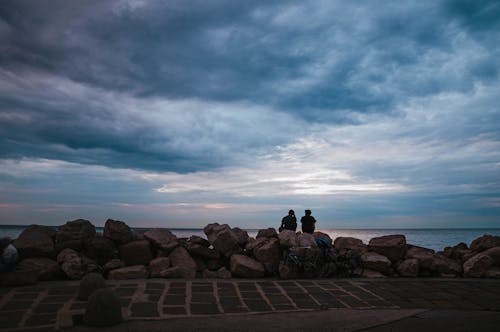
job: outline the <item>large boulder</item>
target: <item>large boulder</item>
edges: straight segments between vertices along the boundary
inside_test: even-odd
[[[447,257],[457,261],[461,263],[463,263],[465,259],[465,257],[471,253],[471,251],[465,243],[462,242],[452,247],[445,247],[442,254]]]
[[[316,241],[313,235],[308,233],[302,233],[297,236],[299,246],[304,247],[313,247],[311,248],[317,247]]]
[[[430,266],[430,270],[434,273],[440,276],[445,277],[451,277],[460,276],[462,272],[462,266],[454,260],[447,257],[441,254],[435,254],[431,262]]]
[[[102,275],[97,273],[89,273],[84,276],[80,282],[79,288],[77,296],[78,300],[87,301],[90,295],[94,292],[99,289],[106,288],[107,286],[106,282]]]
[[[175,248],[179,245],[177,237],[167,229],[163,228],[156,228],[147,231],[143,234],[144,238],[150,241],[157,249],[161,249],[164,253],[169,253]]]
[[[246,278],[259,278],[264,276],[265,272],[265,267],[261,263],[256,260],[244,255],[236,254],[231,256],[230,261],[230,270],[233,276],[241,277]]]
[[[249,238],[249,236],[247,232],[237,227],[233,228],[232,227],[232,231],[235,235],[237,239],[238,244],[242,247],[244,247],[246,244]]]
[[[409,258],[411,259],[406,259],[401,262],[397,267],[397,271],[400,276],[405,277],[417,277],[419,274],[419,262],[418,260],[414,258]]]
[[[89,297],[85,313],[83,317],[83,322],[89,326],[102,327],[115,325],[121,323],[123,320],[121,308],[121,303],[120,299],[113,289],[107,288],[102,289],[98,289]]]
[[[420,268],[431,269],[431,266],[434,258],[435,252],[434,250],[422,247],[410,245],[408,245],[408,248],[406,252],[406,259],[417,259],[419,263]]]
[[[484,235],[480,237],[473,240],[470,246],[470,249],[475,252],[479,252],[495,247],[500,247],[500,236],[486,235]]]
[[[199,244],[195,243],[188,242],[186,248],[191,255],[196,257],[200,257],[206,259],[217,259],[220,257],[219,253],[215,250]]]
[[[240,253],[242,250],[238,243],[238,238],[232,231],[230,227],[226,224],[220,225],[217,223],[207,225],[204,229],[204,231],[207,236],[209,242],[213,245],[214,249],[224,256],[229,257],[236,253]]]
[[[108,275],[108,279],[117,280],[139,279],[143,279],[148,278],[149,274],[145,266],[143,265],[136,265],[134,266],[130,266],[122,268],[111,270]]]
[[[368,247],[370,251],[373,251],[385,256],[392,262],[396,262],[400,260],[404,257],[406,250],[406,239],[404,235],[389,235],[373,238],[369,242]]]
[[[265,237],[263,242],[259,241],[262,238],[258,238],[259,244],[253,248],[253,255],[256,259],[258,261],[263,264],[267,272],[275,275],[278,271],[279,265],[282,255],[280,246],[280,242],[277,238],[273,237]]]
[[[360,254],[367,251],[367,246],[359,239],[351,237],[337,237],[334,241],[334,246],[337,251],[341,254],[344,254],[349,251],[353,251],[358,253]]]
[[[90,221],[82,219],[76,219],[78,220],[69,221],[65,224],[59,227],[56,234],[56,250],[60,251],[66,248],[70,248],[80,252],[96,234],[96,230],[94,226]]]
[[[134,233],[127,224],[122,221],[115,220],[111,219],[108,219],[105,224],[104,229],[103,236],[108,238],[115,242],[116,244],[120,245],[125,244],[134,240]]]
[[[380,272],[384,274],[389,274],[391,267],[391,262],[386,256],[373,252],[364,252],[360,257],[361,263],[364,269],[372,270]]]
[[[500,247],[494,247],[479,253],[469,259],[463,264],[464,276],[469,277],[485,277],[488,270],[495,266],[500,266]]]
[[[121,258],[127,266],[138,265],[146,265],[153,259],[153,255],[150,246],[150,242],[146,240],[136,240],[120,246],[119,250]]]
[[[285,248],[295,247],[298,246],[298,240],[296,232],[291,230],[283,230],[278,234],[280,245],[281,246]]]
[[[172,251],[168,257],[172,266],[173,267],[177,267],[181,269],[182,277],[187,278],[193,278],[196,276],[197,264],[189,254],[189,253],[184,247],[180,246]]]
[[[57,261],[63,271],[69,279],[76,280],[81,279],[87,272],[87,266],[82,258],[75,250],[69,248],[65,248],[59,253],[57,257]]]
[[[106,276],[110,271],[117,269],[125,267],[125,263],[120,259],[113,259],[109,261],[103,266],[103,272]]]
[[[165,257],[160,257],[153,259],[149,264],[149,268],[151,277],[153,278],[162,277],[162,272],[167,269],[170,268],[170,262],[169,258]]]
[[[103,265],[114,257],[116,249],[114,242],[110,238],[100,236],[96,236],[89,241],[86,246],[84,252],[86,256],[96,261],[99,265]]]
[[[263,229],[259,230],[256,236],[257,239],[262,237],[269,238],[278,238],[278,234],[274,228],[266,228],[268,229]]]
[[[210,279],[230,279],[232,276],[230,271],[229,271],[224,267],[223,267],[216,271],[213,271],[206,269],[202,271],[202,274],[203,278]]]
[[[38,275],[38,280],[51,280],[58,279],[61,275],[61,270],[58,263],[50,258],[44,257],[36,257],[32,258],[28,258],[23,260],[19,263],[17,267],[23,270],[37,271]]]
[[[203,246],[208,247],[210,246],[210,242],[207,240],[201,237],[196,235],[193,235],[189,238],[188,243],[191,244],[197,244]]]
[[[55,230],[51,229],[50,227],[37,225],[30,225],[23,230],[17,239],[12,242],[18,251],[20,258],[21,259],[33,257],[48,257],[55,258],[55,250],[53,238],[55,235]]]

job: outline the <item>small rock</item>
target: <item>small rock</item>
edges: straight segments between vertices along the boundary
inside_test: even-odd
[[[116,280],[139,279],[144,279],[149,277],[148,272],[145,266],[143,265],[136,265],[134,266],[130,266],[113,270],[109,272],[108,277],[108,279]]]
[[[187,278],[194,278],[196,275],[197,266],[196,263],[185,248],[181,246],[179,246],[172,251],[168,257],[172,266],[181,268],[182,273],[182,277]]]
[[[268,229],[263,229],[259,230],[257,235],[256,237],[257,239],[262,237],[269,238],[278,238],[278,234],[274,228],[266,228]]]
[[[153,255],[151,250],[149,241],[145,240],[136,240],[128,243],[119,247],[120,257],[124,261],[126,265],[130,266],[135,265],[146,265],[153,259]]]
[[[157,228],[146,231],[143,236],[148,240],[158,249],[160,249],[165,252],[169,253],[176,248],[179,244],[177,237],[171,232],[167,229],[163,228]]]
[[[112,326],[122,322],[123,319],[121,309],[121,303],[119,298],[113,289],[108,288],[98,289],[89,297],[87,307],[83,319],[84,323],[89,326],[101,327],[106,326]]]
[[[128,225],[122,221],[115,220],[111,219],[108,219],[105,224],[104,229],[103,236],[110,239],[115,243],[119,245],[125,244],[134,240],[134,234]]]
[[[90,295],[94,292],[99,289],[106,288],[107,286],[106,282],[102,275],[97,273],[89,273],[83,277],[80,283],[79,289],[77,297],[78,299],[83,301],[87,301]]]
[[[170,262],[169,258],[165,257],[158,257],[160,258],[153,259],[149,264],[150,273],[152,278],[161,277],[162,277],[162,272],[170,267]]]
[[[69,279],[76,280],[81,279],[83,275],[87,274],[87,267],[84,262],[82,258],[74,249],[66,248],[61,251],[57,257],[57,261],[63,271],[68,277]]]
[[[384,274],[389,274],[391,266],[391,261],[387,257],[374,252],[366,252],[361,255],[360,259],[364,269],[369,270],[377,271]]]
[[[205,227],[204,231],[207,236],[209,242],[213,245],[214,249],[224,256],[229,257],[236,253],[240,253],[242,250],[238,243],[238,239],[229,226],[225,224],[220,226],[217,222],[213,224],[210,224]]]
[[[397,268],[397,271],[400,276],[405,277],[417,277],[419,274],[419,262],[418,260],[414,258],[409,258],[411,259],[406,259],[399,264]]]
[[[237,254],[230,257],[230,266],[231,274],[238,277],[249,278],[258,278],[263,277],[265,273],[265,269],[263,265],[259,262],[249,257],[242,255]]]
[[[263,238],[258,238],[257,240],[259,244],[253,248],[253,254],[257,261],[263,264],[267,272],[274,274],[278,273],[279,263],[282,257],[282,255],[280,247],[280,243],[278,239],[273,237],[263,237],[264,241],[258,241]]]

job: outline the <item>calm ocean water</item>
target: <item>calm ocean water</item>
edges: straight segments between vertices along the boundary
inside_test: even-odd
[[[405,235],[408,243],[432,249],[438,251],[447,246],[452,246],[462,242],[468,245],[476,238],[485,234],[495,235],[500,236],[500,228],[496,228],[490,229],[483,228],[479,229],[334,229],[318,230],[328,234],[333,240],[337,237],[352,237],[360,239],[367,244],[371,238],[385,235],[396,234],[401,234]],[[16,238],[26,226],[0,225],[0,237],[8,236],[12,238]],[[172,228],[171,231],[178,237],[189,237],[192,235],[197,235],[206,238],[202,229],[186,229]],[[258,230],[247,230],[250,236],[255,237]],[[103,227],[96,227],[98,232],[103,232]],[[135,228],[139,231],[145,229]]]

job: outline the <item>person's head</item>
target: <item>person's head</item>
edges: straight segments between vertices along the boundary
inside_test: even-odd
[[[289,210],[288,214],[291,216],[294,216],[295,215],[294,210]]]
[[[309,210],[305,210],[305,214],[306,216],[310,216],[311,214],[311,210],[307,209]]]

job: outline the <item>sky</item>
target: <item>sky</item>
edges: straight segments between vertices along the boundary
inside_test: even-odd
[[[500,2],[471,0],[429,1],[275,1],[193,0],[163,1],[119,0],[113,1],[3,0],[0,6],[0,224],[32,224],[58,225],[82,217],[101,227],[108,218],[122,220],[135,227],[199,228],[214,221],[244,228],[278,227],[283,216],[292,208],[300,219],[305,209],[312,209],[319,229],[342,228],[379,228],[500,227]]]

